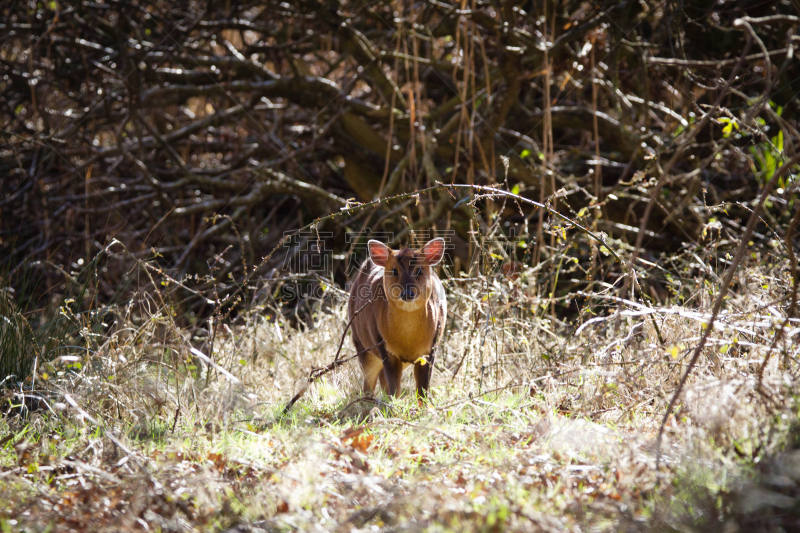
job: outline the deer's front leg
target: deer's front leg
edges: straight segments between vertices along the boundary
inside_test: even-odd
[[[384,391],[388,394],[395,397],[399,394],[401,387],[401,381],[403,366],[401,360],[387,352],[385,346],[381,346],[381,355],[383,359],[383,368],[382,373],[384,379],[380,381],[384,387]]]
[[[431,348],[430,353],[424,364],[421,362],[415,363],[414,369],[414,373],[416,384],[416,392],[418,397],[422,399],[427,398],[427,394],[430,387],[430,381],[432,374],[436,348],[438,337],[438,332],[434,338]]]
[[[414,375],[416,383],[416,393],[419,398],[423,399],[427,397],[429,386],[430,388],[431,366],[428,359],[424,364],[420,362],[414,364]]]

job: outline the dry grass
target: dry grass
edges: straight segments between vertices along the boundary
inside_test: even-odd
[[[422,407],[412,398],[363,397],[359,393],[360,371],[353,361],[313,385],[286,417],[278,416],[285,403],[303,384],[309,370],[332,361],[345,324],[344,294],[332,289],[306,320],[295,327],[265,299],[234,318],[218,321],[212,350],[202,331],[177,328],[169,312],[170,292],[156,275],[129,305],[118,308],[114,330],[93,339],[92,356],[41,365],[33,389],[39,399],[7,396],[12,406],[1,427],[0,516],[6,531],[151,530],[305,531],[700,530],[742,522],[734,495],[752,479],[751,469],[762,459],[780,457],[794,413],[797,323],[777,346],[759,384],[758,371],[785,316],[790,288],[784,262],[768,267],[755,260],[744,268],[700,365],[694,371],[676,412],[668,421],[659,458],[655,439],[665,408],[686,365],[687,354],[698,338],[716,287],[703,275],[685,279],[668,306],[657,307],[594,294],[587,303],[606,311],[594,320],[577,316],[573,325],[551,317],[525,272],[513,282],[499,275],[447,282],[452,314],[433,376],[433,403]],[[209,353],[230,376],[206,366],[190,355],[191,345]],[[774,491],[767,490],[755,512],[776,508]],[[410,373],[404,377],[404,391],[412,390]],[[344,353],[353,352],[348,338]]]

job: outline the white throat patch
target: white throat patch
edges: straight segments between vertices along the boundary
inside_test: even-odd
[[[399,309],[407,312],[416,311],[423,307],[425,305],[425,301],[422,297],[418,297],[411,301],[405,301],[401,299],[393,299],[392,303],[398,307]]]

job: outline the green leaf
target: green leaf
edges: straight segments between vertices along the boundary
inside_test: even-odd
[[[728,138],[732,132],[735,127],[738,132],[739,128],[738,123],[735,119],[723,117],[719,119],[719,122],[725,124],[725,126],[723,129],[723,137]]]
[[[772,179],[777,167],[777,162],[775,158],[770,151],[764,154],[765,166],[765,181],[767,182]]]
[[[516,195],[519,195],[520,188],[519,184],[515,184],[517,185],[514,185],[511,192]]]
[[[728,123],[723,129],[723,137],[727,138],[729,136],[733,129],[734,122],[728,122]]]
[[[523,160],[531,155],[531,151],[527,149],[524,149],[520,154],[520,156]]]

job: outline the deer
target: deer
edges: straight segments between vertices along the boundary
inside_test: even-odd
[[[417,396],[420,402],[427,399],[437,343],[444,330],[447,308],[446,296],[443,285],[433,268],[443,259],[445,245],[444,238],[435,238],[418,250],[407,248],[394,250],[377,240],[368,240],[369,258],[364,262],[351,287],[348,305],[348,318],[351,324],[353,340],[364,375],[363,390],[371,395],[374,391],[378,379],[385,394],[397,397],[401,390],[401,377],[406,367],[413,364]]]

